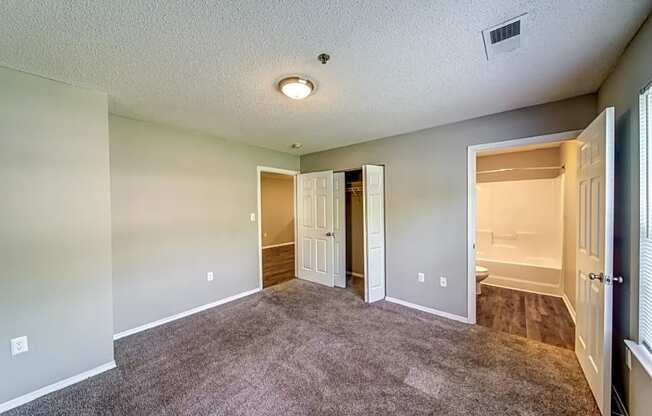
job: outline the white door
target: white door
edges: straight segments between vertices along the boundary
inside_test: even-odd
[[[614,187],[614,108],[610,107],[603,111],[578,137],[578,238],[576,250],[577,294],[577,317],[575,351],[588,382],[603,415],[611,415],[611,364],[612,318],[613,209]]]
[[[298,278],[333,287],[333,239],[332,235],[333,229],[333,171],[325,171],[298,175],[297,197],[298,247],[297,254],[299,258]]]
[[[364,230],[364,251],[365,301],[371,303],[385,298],[385,229],[384,206],[384,170],[383,166],[363,165],[363,186],[364,196],[363,200]]]
[[[346,288],[346,235],[345,190],[345,173],[339,172],[333,174],[333,236],[334,252],[333,257],[334,285],[342,288]]]

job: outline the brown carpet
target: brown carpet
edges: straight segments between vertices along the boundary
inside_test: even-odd
[[[118,368],[40,399],[6,414],[9,415],[416,415],[599,415],[598,411],[572,351],[476,326],[465,325],[385,302],[367,306],[351,291],[327,288],[295,279],[270,288],[261,293],[121,340],[115,344]]]

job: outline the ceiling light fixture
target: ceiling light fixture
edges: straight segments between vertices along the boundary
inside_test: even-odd
[[[287,77],[281,80],[278,85],[281,92],[288,97],[295,100],[299,100],[304,99],[312,93],[314,89],[314,84],[309,80],[301,77],[295,76],[290,76],[292,77]]]

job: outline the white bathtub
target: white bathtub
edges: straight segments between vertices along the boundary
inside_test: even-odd
[[[476,264],[485,267],[489,270],[489,277],[481,283],[497,286],[559,296],[561,295],[561,287],[562,267],[557,260],[550,258],[544,258],[528,257],[525,262],[520,262],[482,258],[476,258]]]

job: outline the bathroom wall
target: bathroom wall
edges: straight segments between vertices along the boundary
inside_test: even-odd
[[[484,171],[510,168],[531,167],[547,167],[560,165],[560,147],[554,147],[522,151],[515,151],[507,153],[491,154],[478,157],[476,161],[476,168],[477,172]],[[530,179],[556,178],[560,172],[553,170],[517,170],[512,171],[483,174],[477,174],[477,183],[487,182],[508,181]]]
[[[577,142],[573,140],[562,143],[560,156],[562,163],[565,167],[564,180],[564,192],[563,199],[564,210],[563,214],[564,224],[563,236],[562,293],[566,298],[574,310],[576,302],[576,248],[578,195],[577,194]]]

